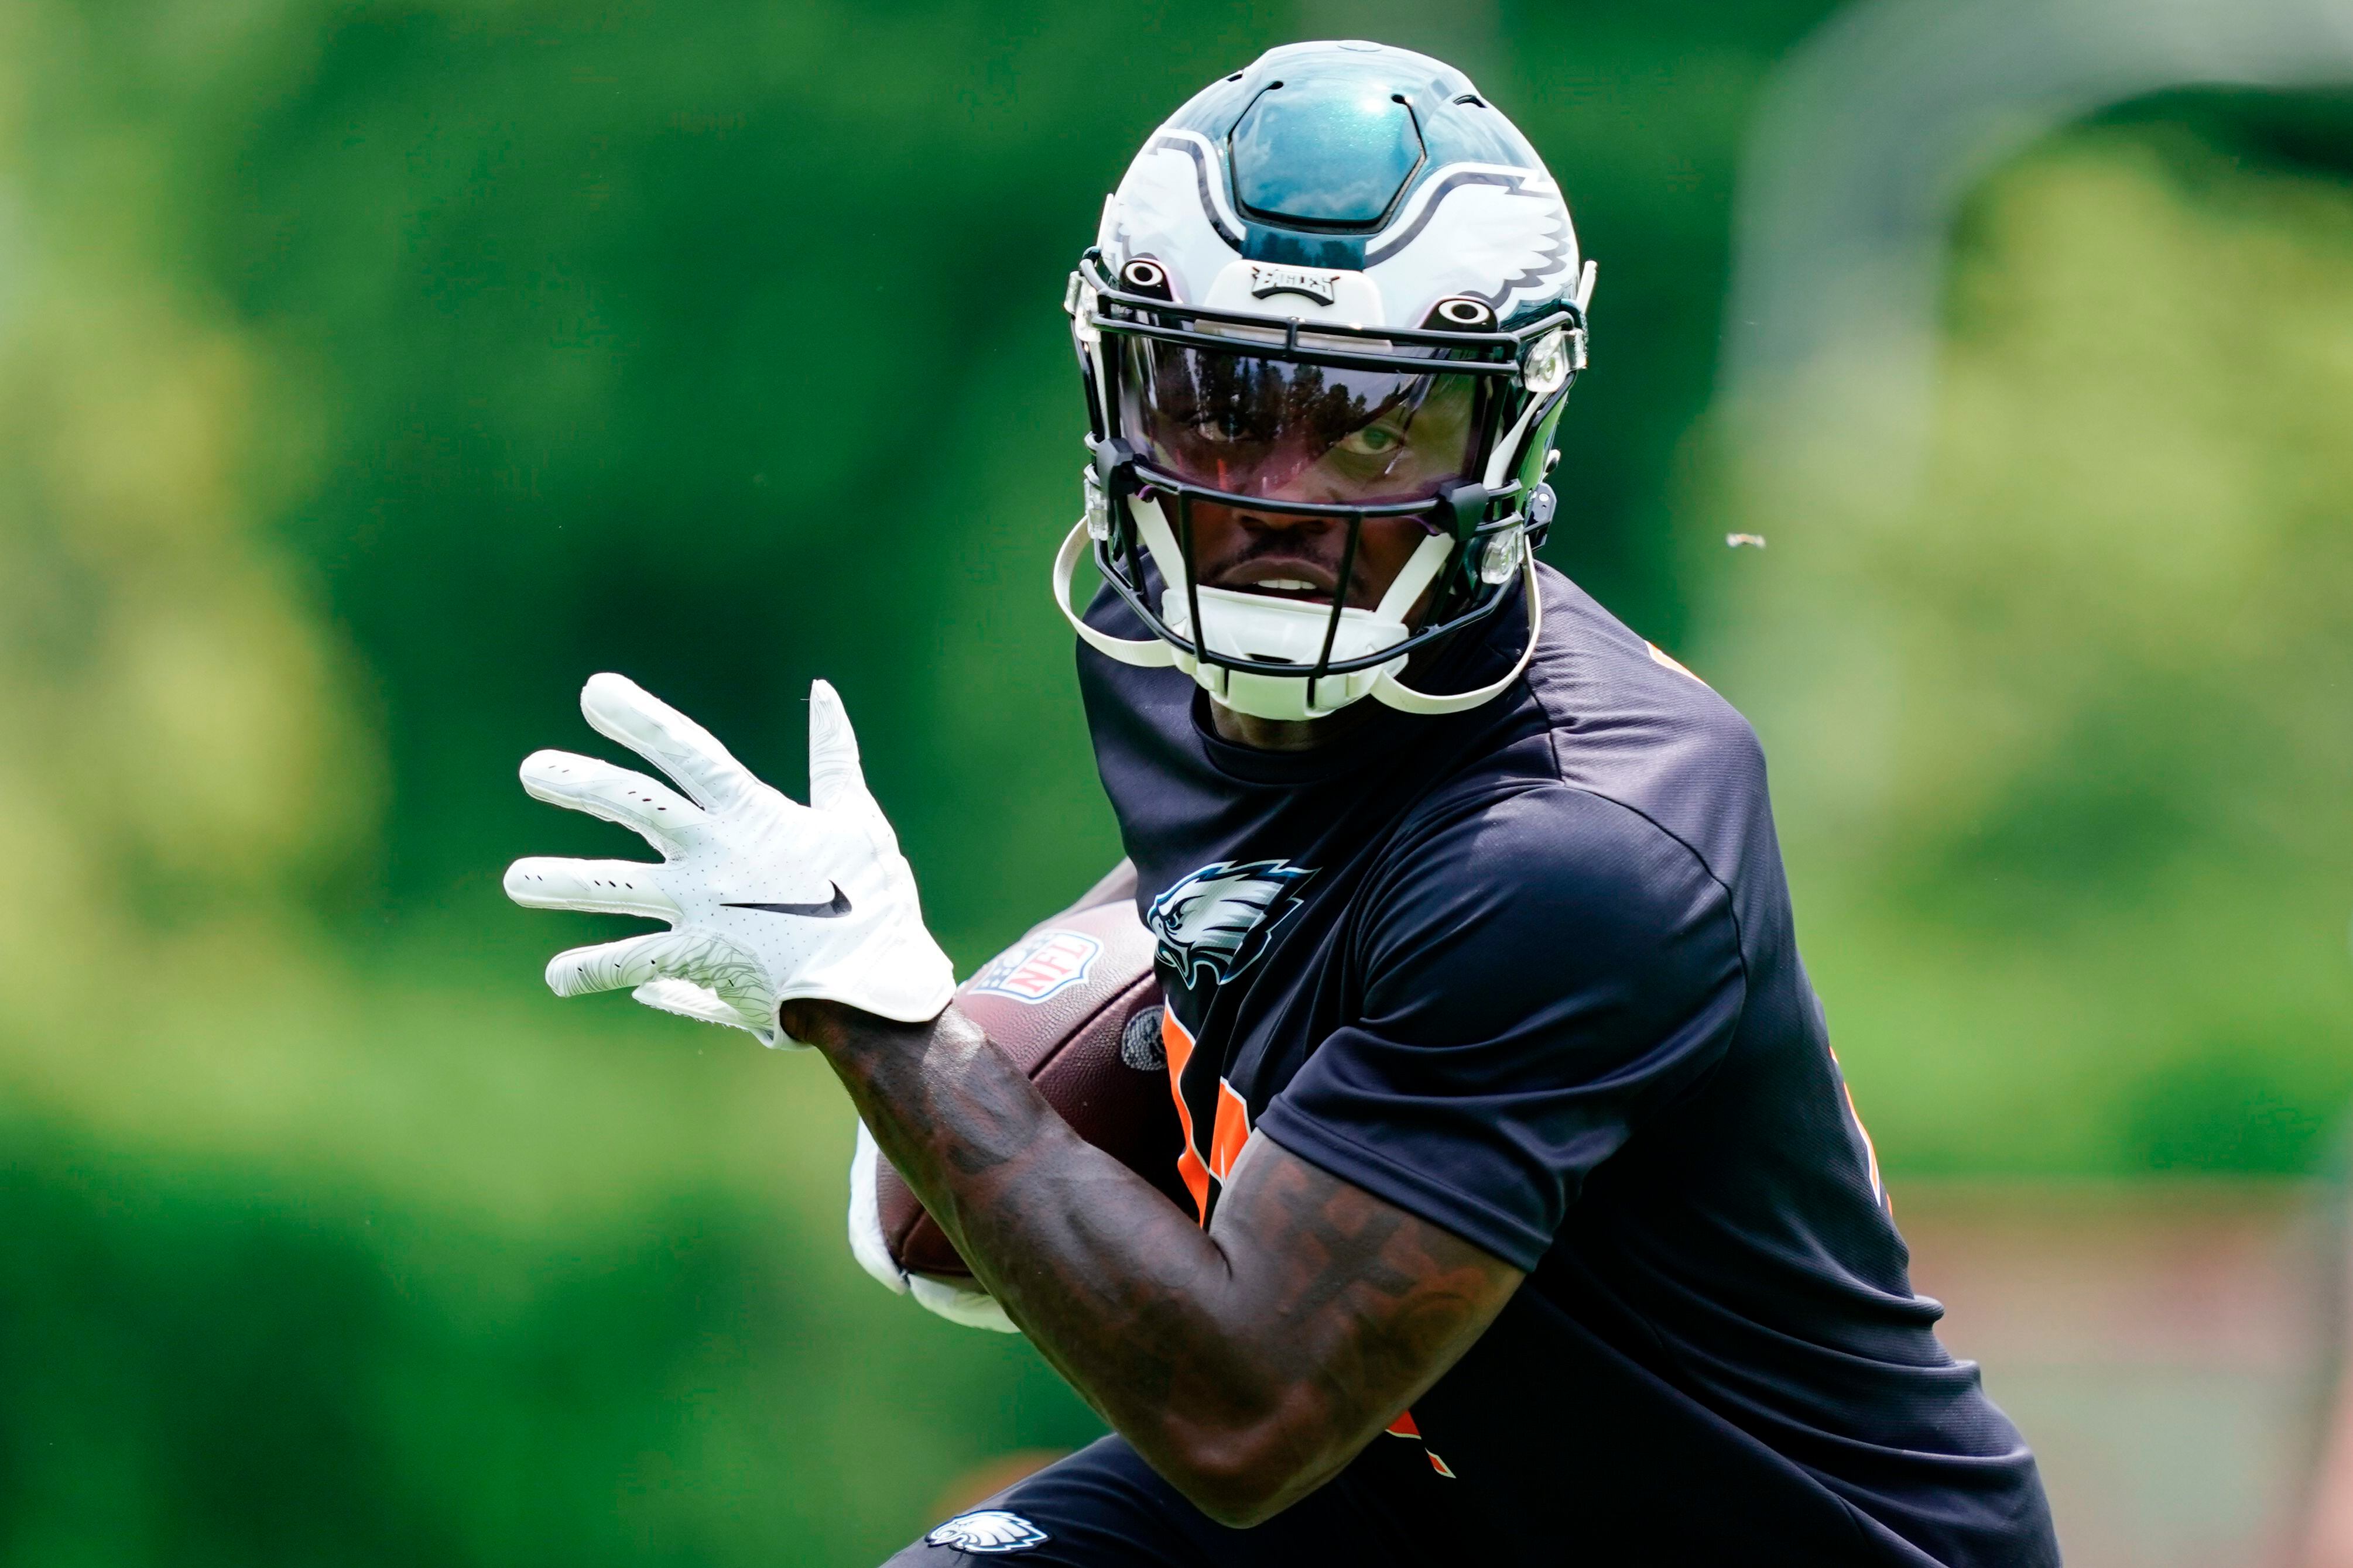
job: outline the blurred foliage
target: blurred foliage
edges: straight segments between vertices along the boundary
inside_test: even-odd
[[[1252,6],[618,5],[27,0],[0,13],[0,845],[21,894],[0,911],[0,1144],[11,1252],[0,1269],[0,1559],[29,1563],[872,1561],[920,1526],[947,1477],[1005,1449],[1082,1442],[1093,1420],[1020,1343],[940,1325],[866,1282],[838,1239],[849,1113],[821,1067],[606,999],[558,1006],[538,985],[540,960],[597,926],[508,908],[496,873],[520,852],[628,852],[608,829],[527,803],[512,769],[536,744],[589,745],[573,700],[587,671],[621,668],[708,721],[773,779],[798,784],[800,691],[818,673],[842,686],[944,942],[969,966],[1113,857],[1043,568],[1074,502],[1080,419],[1058,305],[1061,278],[1134,144],[1187,92],[1298,29]],[[1907,517],[1767,517],[1770,555],[1703,553],[1729,515],[1697,478],[1740,137],[1758,82],[1826,3],[1680,4],[1401,13],[1398,41],[1467,55],[1556,165],[1602,270],[1597,367],[1568,421],[1555,558],[1662,644],[1691,642],[1773,742],[1808,944],[1883,1151],[1903,1168],[2288,1168],[2343,1090],[2344,773],[2341,458],[2326,430],[2347,367],[2344,191],[2288,163],[2142,132],[2070,141],[1994,184],[1966,233],[1936,500]]]
[[[838,1239],[849,1118],[822,1069],[613,1002],[560,1009],[537,985],[539,959],[594,923],[521,916],[496,895],[497,869],[519,851],[617,848],[606,829],[527,804],[512,768],[536,743],[588,744],[573,697],[589,669],[623,668],[704,718],[782,783],[798,774],[798,692],[819,672],[844,687],[945,940],[969,963],[1093,876],[1114,854],[1041,574],[1074,497],[1079,416],[1058,304],[1061,278],[1133,148],[1162,112],[1290,29],[1250,8],[797,7],[28,1],[0,15],[0,837],[26,889],[0,918],[0,956],[31,977],[0,1003],[10,1256],[0,1280],[10,1405],[0,1424],[0,1557],[46,1563],[871,1561],[922,1526],[946,1478],[1008,1449],[1082,1443],[1095,1423],[1023,1345],[934,1322],[860,1277]],[[1624,270],[1621,313],[1675,348],[1627,357],[1581,457],[1587,507],[1569,545],[1631,599],[1672,606],[1671,552],[1651,546],[1678,429],[1704,396],[1740,102],[1815,5],[1676,9],[1694,79],[1659,71],[1655,30],[1600,7],[1509,20],[1503,84],[1579,192],[1588,243]],[[1419,16],[1410,41],[1444,49],[1466,24]]]
[[[2353,402],[2353,181],[2285,159],[2253,166],[2243,142],[2143,117],[2065,136],[2000,175],[1974,201],[1958,240],[1933,458],[1916,503],[1854,479],[1782,472],[1747,499],[1772,552],[1725,575],[1722,625],[1702,659],[1766,731],[1808,953],[1865,1112],[1891,1162],[1909,1169],[2303,1171],[2353,1085],[2353,971],[2346,948],[2353,881],[2353,711],[2344,694],[2353,658],[2353,457],[2342,412]]]
[[[699,7],[691,27],[658,6],[369,10],[278,60],[271,82],[220,107],[192,182],[213,199],[187,220],[206,275],[271,351],[273,399],[327,426],[332,460],[311,491],[269,514],[307,560],[379,684],[395,787],[389,867],[396,909],[458,897],[475,916],[517,844],[560,831],[499,778],[525,743],[564,737],[583,671],[623,668],[793,778],[801,742],[791,716],[812,674],[841,685],[953,952],[974,960],[1023,925],[1039,900],[1085,883],[1114,852],[1073,702],[1065,631],[1040,605],[1047,542],[1073,508],[1082,419],[1059,297],[1107,191],[1154,123],[1202,83],[1284,36],[1280,18],[1238,4],[1130,11],[936,4],[897,12],[734,3]],[[1510,18],[1508,101],[1562,167],[1627,351],[1575,423],[1577,510],[1562,558],[1656,623],[1678,605],[1662,523],[1677,440],[1707,395],[1742,107],[1781,47],[1825,7],[1817,0],[1626,16],[1592,5]],[[1430,47],[1472,24],[1423,22]]]

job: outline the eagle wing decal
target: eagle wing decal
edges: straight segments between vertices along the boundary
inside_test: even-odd
[[[1195,132],[1164,130],[1143,148],[1106,206],[1098,243],[1114,268],[1137,256],[1151,256],[1171,272],[1181,298],[1194,298],[1242,249],[1242,225],[1228,205],[1220,165],[1210,144]]]
[[[1389,228],[1366,246],[1366,270],[1402,321],[1419,321],[1438,300],[1461,294],[1484,300],[1501,318],[1509,318],[1515,297],[1549,293],[1548,280],[1575,265],[1576,243],[1571,221],[1556,183],[1537,170],[1464,163],[1438,171],[1417,190]],[[1416,245],[1442,205],[1446,214],[1445,244]]]

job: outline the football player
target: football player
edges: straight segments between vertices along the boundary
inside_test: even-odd
[[[701,729],[617,676],[591,680],[583,709],[682,788],[562,752],[525,763],[532,793],[638,828],[664,863],[521,861],[507,884],[522,902],[656,915],[671,930],[557,957],[549,982],[563,995],[628,985],[645,1002],[822,1052],[870,1131],[987,1288],[937,1307],[1018,1325],[1114,1430],[909,1546],[902,1566],[1011,1557],[1071,1565],[1525,1563],[2046,1565],[2059,1559],[2033,1458],[1968,1364],[1939,1345],[1799,956],[1756,737],[1707,687],[1537,560],[1562,399],[1585,360],[1591,283],[1558,188],[1522,134],[1462,74],[1420,55],[1355,41],[1282,47],[1206,89],[1152,135],[1113,195],[1067,295],[1091,423],[1083,515],[1054,563],[1095,749],[1156,952],[1191,1213],[1081,1138],[963,1015],[835,695],[815,689],[808,805],[757,782]],[[1067,597],[1082,555],[1105,584],[1082,613]]]

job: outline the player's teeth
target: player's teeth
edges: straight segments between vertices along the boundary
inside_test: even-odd
[[[1281,591],[1291,591],[1312,592],[1314,586],[1311,582],[1295,579],[1266,579],[1260,584],[1261,587]]]

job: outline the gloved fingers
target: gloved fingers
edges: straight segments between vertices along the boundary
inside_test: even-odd
[[[683,918],[678,904],[653,880],[659,866],[631,861],[533,857],[519,859],[509,868],[502,885],[511,900],[526,907],[632,914],[672,921]]]
[[[637,986],[662,977],[702,978],[694,973],[702,950],[712,942],[707,935],[678,931],[662,931],[621,941],[568,950],[551,959],[546,971],[547,984],[560,998]]]
[[[751,1016],[708,988],[681,979],[658,978],[636,986],[631,997],[643,1005],[702,1022],[747,1030],[773,1047],[782,1043],[782,1036],[755,1014]]]
[[[662,769],[696,802],[711,811],[725,811],[758,791],[762,784],[707,730],[619,674],[606,672],[592,676],[581,691],[583,715],[596,731],[638,752]]]
[[[533,797],[628,826],[666,854],[690,847],[700,836],[706,816],[683,796],[648,776],[596,759],[562,751],[542,750],[526,758],[519,770],[523,787]]]
[[[839,696],[828,681],[813,680],[809,706],[810,804],[818,809],[843,814],[861,820],[879,848],[887,855],[899,852],[895,833],[865,784],[857,740]]]
[[[813,680],[809,699],[810,804],[820,810],[863,812],[873,805],[863,778],[857,739],[839,694],[825,679]]]

